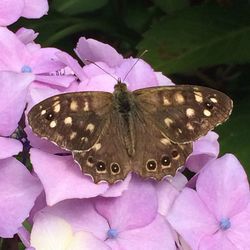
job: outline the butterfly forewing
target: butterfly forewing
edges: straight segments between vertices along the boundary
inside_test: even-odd
[[[138,108],[154,123],[162,133],[172,141],[178,143],[188,143],[197,139],[219,124],[225,121],[230,115],[232,108],[232,101],[228,96],[216,90],[205,87],[186,85],[180,85],[178,86],[156,87],[138,90],[133,92],[135,97]]]
[[[98,139],[106,122],[107,118],[106,114],[110,112],[112,100],[112,94],[107,92],[74,92],[51,97],[34,106],[28,114],[28,120],[33,132],[39,136],[50,140],[66,150],[85,150],[90,148]]]

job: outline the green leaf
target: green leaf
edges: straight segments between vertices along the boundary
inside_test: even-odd
[[[106,5],[108,2],[108,0],[54,0],[52,5],[55,10],[61,13],[63,13],[69,15],[74,15],[82,13],[94,11],[99,9]]]
[[[169,14],[169,13],[173,13],[177,11],[185,8],[189,6],[189,0],[154,0],[154,3],[159,7],[165,12]]]
[[[203,5],[179,11],[177,15],[163,18],[162,20],[154,24],[150,30],[144,34],[144,38],[138,46],[139,50],[149,49],[149,53],[145,56],[152,65],[158,70],[168,73],[180,73],[197,70],[199,68],[223,64],[233,64],[250,62],[250,5],[240,6],[228,9],[223,9],[214,5]]]

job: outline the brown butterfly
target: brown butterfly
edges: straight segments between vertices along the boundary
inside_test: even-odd
[[[75,160],[80,166],[83,172],[92,176],[96,183],[104,180],[111,184],[119,180],[123,180],[131,170],[143,177],[150,177],[160,181],[164,176],[174,176],[177,170],[184,164],[187,157],[192,151],[192,142],[202,136],[227,119],[231,113],[233,104],[231,99],[226,95],[216,90],[205,87],[186,85],[167,86],[146,88],[130,92],[125,84],[118,81],[114,88],[114,93],[92,91],[68,93],[51,97],[35,105],[28,114],[28,121],[34,133],[55,143],[62,148],[71,151]]]

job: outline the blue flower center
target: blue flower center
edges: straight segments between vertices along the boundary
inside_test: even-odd
[[[21,68],[21,72],[24,73],[31,73],[32,72],[32,68],[30,66],[26,65],[25,65]]]
[[[231,227],[231,223],[229,218],[222,218],[220,221],[220,225],[219,223],[221,230],[223,230],[224,231],[230,228]]]
[[[118,231],[116,229],[112,229],[112,228],[108,230],[107,234],[108,238],[113,239],[117,237],[118,235]]]

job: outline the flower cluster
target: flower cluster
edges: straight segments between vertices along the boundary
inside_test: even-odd
[[[159,182],[141,179],[135,175],[128,175],[124,181],[111,185],[105,183],[95,184],[90,177],[83,174],[70,155],[65,155],[64,151],[50,142],[39,138],[33,134],[27,123],[26,116],[31,107],[45,98],[62,93],[76,91],[99,90],[112,92],[116,81],[109,75],[95,65],[90,63],[82,67],[76,60],[66,53],[55,48],[43,48],[34,41],[38,34],[31,30],[23,28],[14,33],[5,26],[12,24],[21,16],[28,18],[38,18],[47,13],[48,5],[46,0],[11,0],[0,2],[0,176],[0,237],[11,238],[17,233],[27,249],[48,250],[112,249],[117,250],[157,250],[249,249],[250,240],[250,196],[247,176],[238,160],[231,153],[218,158],[219,150],[218,135],[212,131],[194,143],[193,150],[186,163],[186,167],[197,174],[189,182],[181,172],[172,179]],[[81,37],[74,51],[82,61],[87,59],[96,63],[102,68],[114,76],[123,79],[137,59],[133,58],[124,59],[113,47],[95,40]],[[130,90],[152,86],[174,84],[159,72],[155,72],[146,62],[140,60],[125,80]]]

